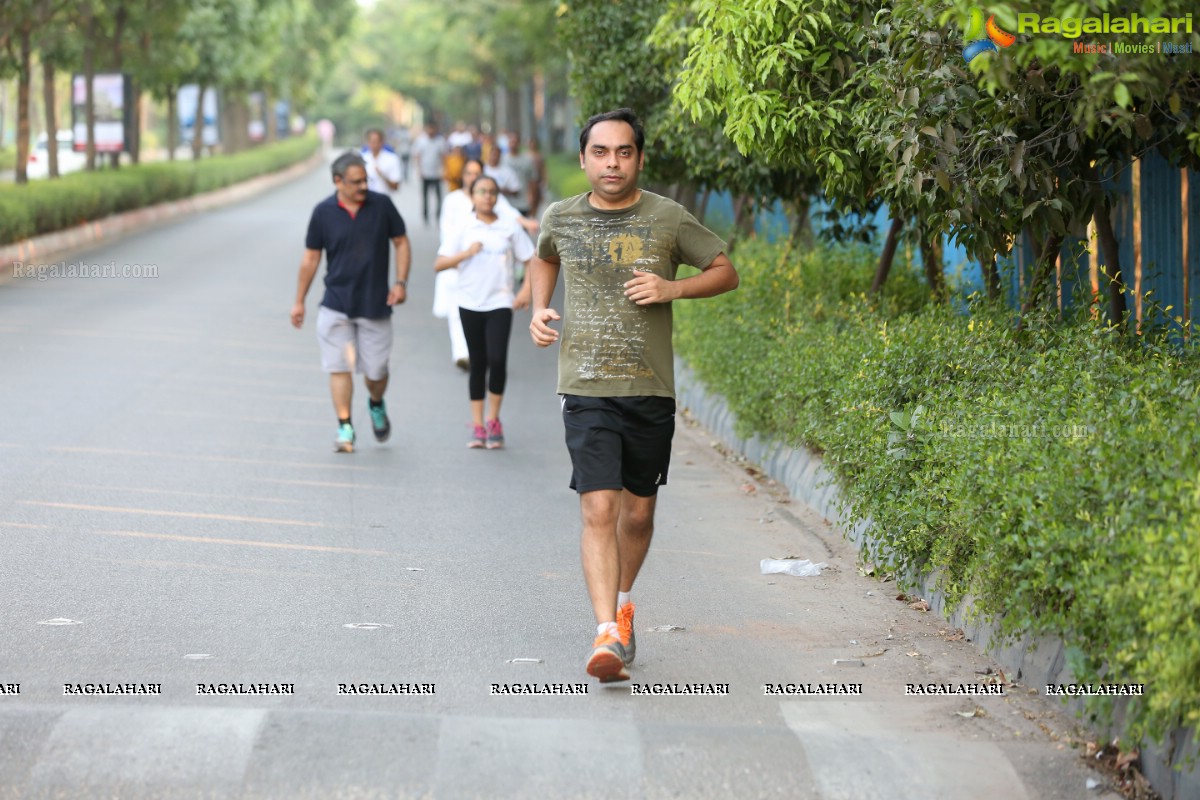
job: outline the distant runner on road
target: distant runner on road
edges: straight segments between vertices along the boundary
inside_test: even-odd
[[[393,340],[391,319],[392,307],[404,302],[412,255],[405,224],[389,196],[369,191],[366,164],[358,154],[347,152],[337,158],[331,167],[336,192],[315,207],[310,219],[291,318],[293,326],[301,329],[305,316],[305,299],[325,251],[327,258],[325,293],[317,313],[317,329],[323,369],[330,374],[330,387],[338,423],[335,451],[352,453],[356,439],[351,417],[354,369],[364,376],[374,434],[379,443],[387,440],[391,429],[383,397],[388,384],[388,366]],[[395,251],[396,273],[394,284],[389,280],[389,239]]]
[[[530,329],[534,344],[544,348],[560,341],[560,333],[548,325],[561,316],[549,306],[560,270],[564,271],[565,305],[558,361],[558,388],[573,471],[570,486],[579,493],[583,524],[581,550],[583,568],[597,627],[586,671],[603,682],[626,680],[636,652],[631,591],[651,542],[657,489],[666,484],[675,416],[671,303],[675,300],[715,296],[738,287],[738,274],[724,251],[727,245],[677,202],[637,188],[643,163],[644,131],[631,109],[619,109],[590,117],[580,135],[580,161],[592,191],[552,204],[545,213],[531,272],[533,311]],[[680,263],[701,268],[699,275],[675,279]]]
[[[401,187],[402,176],[402,168],[400,157],[393,151],[385,147],[384,135],[381,129],[370,129],[366,135],[366,143],[361,152],[367,170],[368,190],[390,196]]]

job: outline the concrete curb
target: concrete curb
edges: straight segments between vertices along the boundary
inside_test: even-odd
[[[739,437],[735,429],[736,418],[721,396],[709,392],[681,359],[676,359],[676,387],[678,402],[734,452],[757,464],[773,479],[786,486],[792,497],[809,505],[860,547],[870,528],[870,521],[851,526],[839,511],[840,491],[831,473],[824,469],[820,455],[805,448],[793,448],[772,440]],[[970,601],[948,614],[945,597],[933,589],[937,576],[925,576],[920,583],[921,596],[954,626],[963,628],[967,638],[1027,686],[1041,688],[1048,684],[1074,682],[1066,663],[1066,643],[1054,637],[1027,637],[1015,642],[991,645],[996,627],[973,616]],[[1160,745],[1146,744],[1141,749],[1141,767],[1144,775],[1165,800],[1195,800],[1200,797],[1200,772],[1181,766],[1200,757],[1200,747],[1194,731],[1178,729]],[[1077,714],[1083,709],[1082,700],[1071,700],[1067,706]],[[1118,704],[1114,727],[1122,730],[1121,708]]]
[[[0,284],[13,277],[17,265],[37,262],[95,245],[187,215],[208,210],[238,202],[304,175],[324,163],[325,155],[319,150],[312,157],[275,173],[271,173],[220,189],[103,218],[76,227],[50,233],[0,247],[0,263],[8,267],[0,272]]]

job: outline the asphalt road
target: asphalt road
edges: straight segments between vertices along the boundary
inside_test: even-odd
[[[932,618],[895,601],[895,586],[858,576],[853,553],[817,518],[768,491],[721,457],[703,431],[681,422],[669,486],[661,494],[656,541],[637,591],[638,685],[728,687],[725,695],[633,695],[629,683],[600,687],[582,671],[594,629],[578,564],[578,513],[554,390],[555,354],[531,346],[524,312],[514,326],[503,451],[470,451],[466,378],[451,365],[445,323],[430,316],[435,236],[420,220],[417,189],[406,186],[398,200],[415,244],[409,302],[397,311],[389,404],[395,432],[387,445],[373,442],[360,383],[353,406],[360,447],[352,456],[332,452],[335,422],[312,328],[321,287],[313,287],[305,330],[292,330],[288,318],[309,210],[331,187],[324,171],[250,201],[139,234],[54,263],[153,266],[157,277],[8,279],[0,285],[0,797],[491,798],[1097,798],[1084,784],[1094,777],[1066,741],[1073,733],[1050,702],[1014,685],[1005,697],[906,697],[907,682],[977,683],[988,662]],[[758,559],[792,553],[831,564],[818,579],[759,575]],[[766,696],[764,684],[862,685],[859,696]],[[402,685],[432,694],[341,694],[342,684]],[[583,694],[492,694],[496,686],[585,688]],[[157,694],[88,695],[86,684],[158,688]],[[291,693],[219,694],[229,684]]]

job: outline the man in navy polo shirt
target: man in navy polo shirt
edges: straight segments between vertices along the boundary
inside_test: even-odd
[[[375,438],[384,443],[391,433],[383,397],[388,383],[388,364],[393,340],[391,320],[392,307],[405,301],[411,254],[405,223],[389,197],[369,190],[365,161],[357,154],[348,151],[333,162],[332,171],[336,192],[314,208],[308,228],[305,251],[300,266],[296,300],[291,312],[292,325],[300,329],[305,317],[305,299],[320,263],[323,250],[327,256],[324,297],[318,310],[317,327],[324,370],[330,374],[331,393],[338,421],[335,451],[353,453],[355,434],[351,419],[352,373],[355,369],[364,376]],[[389,277],[389,239],[395,250],[396,278],[394,284]]]

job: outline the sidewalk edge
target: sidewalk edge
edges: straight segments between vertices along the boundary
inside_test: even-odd
[[[315,169],[325,162],[324,153],[319,149],[311,157],[279,171],[263,175],[209,192],[133,210],[6,245],[0,246],[0,262],[5,268],[0,273],[0,285],[13,278],[15,265],[58,257],[117,239],[184,216],[238,202],[293,180]]]
[[[820,455],[805,448],[794,448],[773,440],[765,440],[756,435],[748,439],[739,437],[735,430],[736,417],[720,396],[707,390],[682,359],[675,358],[678,403],[734,452],[742,455],[788,489],[794,499],[802,501],[826,518],[835,529],[859,546],[870,528],[870,522],[848,527],[838,511],[839,489],[831,473],[824,469]],[[933,589],[935,576],[924,576],[919,589],[934,611],[965,631],[969,640],[1027,685],[1040,688],[1047,684],[1072,682],[1065,658],[1066,642],[1056,637],[1026,637],[1006,645],[989,647],[995,627],[973,616],[969,600],[953,613],[947,613],[945,597]],[[1141,765],[1143,774],[1164,800],[1193,800],[1200,797],[1200,771],[1174,768],[1200,756],[1200,747],[1194,730],[1176,729],[1160,746],[1150,742],[1142,744]],[[1082,709],[1082,700],[1072,700],[1066,704],[1075,715]],[[1123,729],[1118,710],[1114,729]]]

